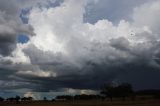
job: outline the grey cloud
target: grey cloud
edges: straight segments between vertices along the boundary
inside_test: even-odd
[[[112,43],[110,45],[116,48],[116,49],[127,50],[130,48],[129,44],[130,44],[128,40],[124,38],[119,38],[117,39],[112,39],[110,42]]]
[[[155,51],[153,48],[149,49],[148,48],[146,52],[138,53],[140,49],[137,48],[144,48],[145,48],[145,46],[143,47],[143,43],[141,47],[138,45],[134,48],[125,49],[121,48],[126,45],[124,45],[119,47],[116,47],[116,50],[130,53],[132,52],[134,56],[135,56],[134,59],[130,58],[122,58],[121,55],[117,55],[116,59],[110,59],[107,55],[103,62],[99,63],[95,63],[94,61],[86,61],[82,60],[83,64],[81,68],[77,68],[68,63],[68,66],[65,66],[66,62],[55,63],[51,63],[46,66],[44,64],[40,64],[41,66],[40,68],[44,70],[48,68],[49,70],[53,69],[60,70],[56,73],[61,74],[56,77],[45,77],[47,78],[28,75],[16,75],[23,78],[34,85],[39,84],[38,86],[34,86],[32,89],[35,91],[39,91],[46,92],[52,90],[57,90],[63,88],[85,89],[93,89],[98,90],[100,86],[104,84],[105,83],[111,82],[115,80],[118,80],[119,84],[122,80],[122,82],[128,82],[132,84],[133,84],[136,89],[140,89],[143,88],[143,84],[146,88],[151,88],[152,86],[158,88],[158,86],[156,80],[157,78],[159,82],[159,79],[156,75],[155,80],[151,78],[157,74],[159,75],[159,68],[154,66],[155,65],[150,64],[151,61],[155,61],[152,59],[152,55],[151,51]],[[120,45],[124,42],[120,42],[116,39],[113,44],[118,44]],[[154,48],[157,48],[158,44],[156,44]],[[139,83],[136,83],[138,79],[139,81],[140,79]],[[137,53],[138,54],[134,54],[133,52]],[[147,79],[147,77],[151,77],[150,78]],[[129,51],[129,50],[133,50],[133,51]],[[27,69],[28,65],[27,67],[24,69]],[[144,75],[142,74],[147,73]],[[120,53],[122,52],[117,52]]]
[[[8,55],[15,49],[17,41],[17,36],[18,34],[22,34],[33,35],[34,33],[33,34],[33,29],[32,27],[28,25],[24,25],[21,21],[18,13],[19,9],[15,3],[16,2],[4,0],[1,0],[0,3],[0,5],[3,5],[1,6],[0,7],[0,18],[1,16],[0,21],[0,54],[2,55],[6,55],[4,56]]]
[[[84,89],[92,89],[97,90],[105,83],[111,82],[114,81],[118,81],[118,83],[125,82],[127,82],[132,83],[135,89],[149,88],[156,87],[154,88],[159,88],[160,86],[158,85],[159,77],[158,78],[159,72],[159,68],[156,68],[152,66],[150,66],[142,60],[137,60],[133,62],[133,61],[129,63],[130,62],[125,63],[124,60],[121,60],[120,64],[114,65],[115,64],[106,65],[105,63],[100,65],[88,63],[87,67],[91,65],[90,72],[87,68],[87,73],[83,74],[81,73],[77,74],[77,73],[74,74],[75,69],[72,69],[72,74],[59,76],[54,78],[52,77],[45,77],[47,78],[40,77],[21,75],[19,75],[28,81],[28,82],[34,84],[32,85],[40,84],[31,88],[35,91],[46,92],[53,90],[54,91],[58,90],[62,88]],[[81,70],[85,70],[86,67],[85,67]],[[63,71],[67,71],[66,69]],[[136,62],[138,61],[139,63]],[[144,74],[145,72],[145,76]]]
[[[55,0],[45,0],[47,1],[41,0],[29,0],[25,1],[21,0],[11,0],[13,1],[7,0],[0,0],[0,43],[0,54],[6,56],[10,55],[10,54],[16,47],[17,39],[17,35],[20,34],[25,34],[29,36],[32,35],[34,35],[34,30],[32,26],[27,24],[23,24],[23,23],[19,16],[22,11],[22,9],[29,9],[33,7],[33,6],[44,5],[48,5],[48,2],[49,3],[53,4],[50,6],[55,6],[59,5],[60,2],[58,2]]]

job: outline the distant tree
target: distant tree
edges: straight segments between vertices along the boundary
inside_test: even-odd
[[[24,97],[20,99],[22,100],[20,101],[33,101],[33,97]]]
[[[4,98],[0,97],[0,102],[4,101]]]
[[[108,85],[104,85],[102,88],[102,91],[100,93],[106,97],[110,98],[111,102],[114,94],[114,86],[111,84],[106,84]]]
[[[32,97],[28,97],[29,102],[30,101],[33,101],[35,99]]]
[[[98,95],[89,95],[83,94],[81,95],[75,95],[74,98],[76,100],[87,100],[96,99],[100,99],[102,97]]]
[[[54,101],[53,102],[57,100],[53,99],[50,101]]]
[[[43,100],[46,101],[47,101],[47,97],[44,97]]]
[[[62,100],[60,101],[69,100],[73,100],[73,97],[69,95],[59,95],[61,96],[57,96],[56,99],[57,100]]]
[[[125,83],[115,86],[111,84],[105,85],[102,90],[101,93],[102,94],[109,98],[110,98],[111,102],[112,100],[112,98],[115,97],[122,97],[124,101],[126,97],[132,94],[133,94],[133,90],[131,85],[127,83]]]
[[[83,95],[76,95],[73,97],[77,100],[88,100],[92,98],[91,95],[81,94]]]
[[[10,102],[16,102],[16,104],[18,99],[15,97],[11,97],[6,99],[6,100]],[[18,97],[18,96],[17,95],[17,97]]]
[[[160,89],[144,89],[146,90],[142,90],[136,91],[136,95],[141,96],[150,96],[156,99],[160,99]]]
[[[120,85],[115,88],[116,90],[115,91],[117,92],[115,92],[118,97],[122,97],[124,101],[126,97],[131,95],[132,93],[133,95],[133,90],[131,85],[127,83],[124,83]]]
[[[17,104],[19,103],[21,98],[19,97],[21,96],[17,96],[14,98]]]
[[[21,100],[22,101],[26,101],[27,98],[26,97],[22,97]]]

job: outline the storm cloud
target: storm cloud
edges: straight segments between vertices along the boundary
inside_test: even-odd
[[[135,89],[148,88],[160,88],[158,75],[160,75],[160,48],[159,50],[160,42],[160,34],[159,30],[160,26],[160,22],[158,17],[160,14],[160,2],[156,0],[151,1],[147,0],[143,0],[140,2],[122,0],[122,2],[108,0],[104,1],[96,0],[94,2],[90,0],[82,0],[78,1],[74,0],[66,0],[58,2],[56,0],[30,1],[21,2],[17,4],[18,0],[13,0],[13,9],[6,8],[10,2],[6,0],[1,0],[1,2],[7,6],[0,6],[0,68],[1,77],[0,80],[1,90],[8,89],[6,90],[27,89],[37,92],[60,91],[67,88],[81,90],[98,90],[104,83],[113,82],[119,83],[126,82],[132,83]],[[30,38],[28,42],[23,44],[17,42],[17,36],[22,33],[26,34]],[[20,17],[19,17],[23,9],[28,9],[28,12],[23,16],[27,18],[27,23],[23,23]],[[116,7],[116,9],[111,10],[111,6]],[[119,7],[122,11],[117,11]],[[4,84],[8,83],[12,81],[12,84]],[[99,14],[99,10],[103,10]],[[101,6],[102,4],[107,6]],[[129,11],[123,11],[124,9]]]

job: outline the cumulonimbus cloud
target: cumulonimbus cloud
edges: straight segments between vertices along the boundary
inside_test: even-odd
[[[25,44],[17,44],[17,48],[11,53],[11,56],[1,58],[4,61],[11,61],[13,66],[17,66],[19,70],[16,71],[14,76],[19,77],[23,76],[23,81],[26,81],[36,85],[37,81],[43,89],[40,90],[44,91],[51,90],[62,88],[87,89],[97,89],[97,85],[99,86],[108,81],[112,81],[124,72],[129,71],[141,70],[147,67],[147,71],[153,70],[159,70],[159,62],[155,59],[159,59],[160,54],[159,45],[159,19],[153,15],[159,15],[160,5],[159,1],[148,2],[140,6],[135,8],[132,15],[132,21],[128,21],[122,20],[116,25],[110,21],[106,19],[100,20],[93,24],[91,23],[84,22],[84,18],[85,8],[87,4],[86,0],[77,1],[75,0],[66,0],[58,6],[48,8],[44,7],[33,7],[30,11],[28,17],[28,24],[32,26],[34,30],[35,36],[31,36],[29,42]],[[32,89],[39,89],[34,86]]]

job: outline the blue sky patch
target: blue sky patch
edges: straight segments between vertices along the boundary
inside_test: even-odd
[[[18,35],[18,39],[17,39],[19,43],[27,43],[29,41],[29,37],[26,35]]]
[[[22,9],[19,17],[20,17],[22,21],[24,24],[28,24],[28,19],[27,15],[29,14],[30,9]]]

